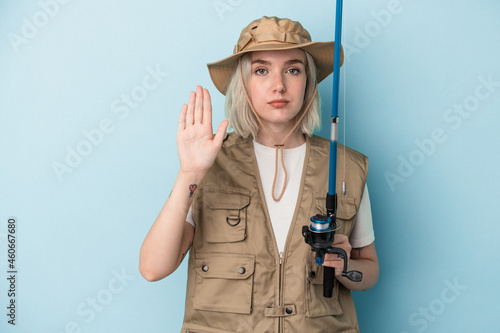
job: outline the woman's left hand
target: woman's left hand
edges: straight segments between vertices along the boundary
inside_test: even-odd
[[[326,253],[325,256],[323,265],[335,268],[335,276],[341,276],[342,271],[344,266],[344,259],[340,258],[335,254],[330,254]],[[331,247],[341,248],[345,250],[347,255],[347,263],[349,263],[350,256],[352,247],[347,236],[340,234],[335,234],[334,238],[334,242]]]

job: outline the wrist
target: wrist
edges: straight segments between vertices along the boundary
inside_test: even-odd
[[[179,179],[186,183],[201,183],[207,173],[207,172],[194,171],[190,170],[184,170],[180,169],[178,175],[178,179]]]

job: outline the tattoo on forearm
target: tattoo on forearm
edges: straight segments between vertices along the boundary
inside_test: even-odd
[[[360,257],[361,257],[361,252],[364,247],[360,247],[362,248],[355,248],[353,249],[357,252],[357,256]]]
[[[197,189],[197,185],[196,184],[193,184],[189,185],[189,192],[190,190],[189,198],[191,198],[196,190]]]

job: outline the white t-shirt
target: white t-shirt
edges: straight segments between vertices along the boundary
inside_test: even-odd
[[[255,141],[253,143],[262,185],[269,215],[272,223],[279,252],[283,251],[291,221],[292,220],[299,192],[306,149],[306,143],[298,147],[289,149],[284,149],[284,161],[287,172],[287,183],[283,196],[279,202],[274,201],[271,194],[275,171],[275,164],[276,152],[275,148],[271,148],[260,144]],[[365,186],[364,192],[362,197],[355,224],[350,236],[349,240],[353,248],[358,248],[366,246],[372,243],[375,239],[374,235],[370,203],[367,186]],[[284,178],[284,173],[281,163],[281,156],[279,156],[278,163],[278,173],[275,188],[275,197],[278,197],[282,190]],[[186,220],[194,226],[196,226],[190,209]],[[310,221],[304,221],[306,225]]]

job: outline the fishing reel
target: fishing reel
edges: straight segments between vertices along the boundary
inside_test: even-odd
[[[355,282],[360,282],[362,279],[362,273],[358,271],[347,271],[347,254],[345,250],[341,248],[332,247],[334,240],[335,232],[340,228],[340,224],[336,220],[334,214],[329,213],[328,215],[324,215],[318,214],[310,218],[311,222],[311,226],[303,226],[302,233],[307,244],[311,246],[311,250],[316,253],[316,264],[321,266],[324,262],[325,253],[335,254],[344,261],[344,266],[342,271],[342,275]],[[323,292],[323,296],[330,299],[333,295],[334,283],[334,268],[325,266],[324,269]]]

